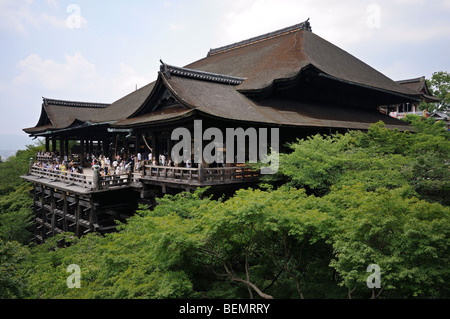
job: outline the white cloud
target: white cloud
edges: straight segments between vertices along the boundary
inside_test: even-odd
[[[272,31],[280,28],[281,23],[288,27],[285,21],[287,16],[285,9],[288,7],[290,12],[296,12],[297,20],[301,14],[300,10],[301,6],[297,1],[275,1],[261,0],[253,1],[246,0],[234,2],[224,14],[224,19],[222,25],[222,29],[224,32],[224,40],[238,41]]]
[[[169,29],[172,31],[176,32],[181,31],[183,31],[187,29],[186,25],[180,24],[170,23],[169,25]]]
[[[34,85],[39,87],[46,91],[67,90],[67,88],[82,90],[93,89],[96,82],[100,80],[100,77],[96,71],[94,64],[90,63],[84,58],[80,52],[76,52],[73,56],[69,55],[65,55],[65,63],[59,63],[51,59],[43,60],[36,54],[32,54],[19,62],[18,67],[22,72],[13,81],[13,85]]]
[[[450,0],[443,0],[432,2],[420,0],[371,1],[349,0],[343,4],[337,1],[327,0],[320,1],[308,0],[299,1],[295,0],[240,0],[238,1],[231,1],[223,15],[220,40],[225,44],[242,40],[304,21],[309,17],[314,32],[329,41],[337,45],[355,45],[364,46],[365,41],[373,40],[375,35],[384,38],[386,45],[402,42],[409,43],[421,42],[440,37],[450,37],[450,27],[447,22],[437,15],[450,6]],[[378,21],[380,25],[373,23]]]
[[[0,134],[12,132],[19,135],[22,128],[34,126],[39,117],[41,100],[42,96],[50,98],[92,102],[111,103],[151,82],[154,78],[156,73],[145,75],[124,63],[120,63],[117,67],[111,66],[112,71],[110,75],[100,74],[95,64],[86,59],[80,51],[73,54],[66,54],[62,62],[51,59],[45,59],[36,54],[31,54],[17,63],[18,75],[9,81],[0,81],[0,96],[2,96],[1,114],[9,114],[8,118],[0,118]]]
[[[31,29],[47,27],[48,26],[56,28],[68,28],[67,19],[71,16],[70,13],[65,12],[63,14],[59,14],[59,6],[57,0],[47,0],[47,6],[40,7],[36,5],[34,0],[0,0],[0,28],[8,31],[12,31],[27,35]],[[80,27],[84,27],[87,25],[87,21],[81,16],[79,16],[80,23]]]
[[[52,6],[56,8],[59,8],[58,0],[47,0],[47,4],[50,6]]]
[[[94,63],[89,62],[80,52],[76,52],[72,55],[66,54],[64,58],[64,62],[58,62],[51,59],[42,59],[38,54],[32,54],[19,62],[18,67],[20,74],[15,77],[11,82],[10,86],[13,92],[34,91],[50,97],[62,99],[72,99],[107,103],[112,102],[128,94],[136,89],[148,84],[155,75],[151,74],[147,75],[141,74],[133,68],[124,63],[120,63],[116,69],[111,72],[112,76],[100,75]],[[8,85],[4,83],[0,87],[6,88]]]
[[[303,1],[289,0],[242,0],[238,1],[233,1],[223,16],[222,23],[222,29],[223,35],[221,40],[224,42],[235,42],[302,22],[309,18],[312,25],[313,31],[327,39],[333,39],[334,42],[341,43],[352,43],[360,41],[367,36],[364,32],[358,31],[364,28],[366,22],[367,8],[367,4],[355,0],[347,1],[345,7],[335,1],[319,1],[307,0]]]
[[[130,93],[137,88],[140,88],[150,83],[151,79],[155,75],[144,75],[140,74],[133,68],[129,66],[124,63],[120,63],[119,66],[120,73],[115,77],[112,80],[110,85],[115,88],[115,89],[118,94],[117,99]]]

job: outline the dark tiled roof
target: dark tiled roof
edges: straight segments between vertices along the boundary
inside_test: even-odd
[[[403,86],[415,91],[422,96],[422,97],[426,102],[431,103],[436,103],[440,101],[441,99],[433,96],[430,91],[427,84],[426,80],[424,76],[421,77],[412,79],[407,79],[396,82]]]
[[[214,55],[222,53],[246,46],[277,37],[301,30],[312,31],[312,29],[308,18],[308,20],[299,24],[269,33],[249,39],[215,49],[211,49],[208,54],[208,57]]]
[[[248,45],[234,45],[231,49],[222,51],[218,54],[210,55],[205,58],[185,66],[187,68],[245,78],[248,79],[236,88],[241,91],[249,91],[262,90],[269,87],[277,80],[291,79],[299,75],[302,69],[308,66],[313,66],[322,72],[336,78],[349,82],[406,95],[415,95],[414,91],[397,83],[347,52],[341,49],[311,32],[303,29],[294,27],[291,32],[280,32],[274,37],[264,37],[259,41],[250,41]]]
[[[71,127],[78,123],[83,123],[90,122],[92,123],[105,121],[105,110],[109,109],[109,104],[94,103],[88,102],[80,102],[43,98],[41,114],[38,124],[34,128],[24,129],[25,133],[33,134],[45,132],[51,130],[59,130]]]
[[[153,89],[154,83],[149,84],[111,104],[105,104],[85,102],[79,102],[50,99],[44,98],[40,119],[36,127],[24,129],[27,134],[36,134],[46,132],[50,130],[59,130],[68,128],[72,126],[74,121],[95,123],[114,122],[129,117],[147,98]]]
[[[161,66],[161,72],[168,76],[173,75],[206,81],[226,84],[235,85],[240,85],[247,79],[238,77],[214,73],[195,70],[184,68],[177,67],[165,64],[161,61],[162,65]]]
[[[410,129],[406,123],[380,113],[375,109],[371,110],[351,107],[338,107],[331,105],[324,105],[310,104],[289,99],[267,99],[256,102],[237,91],[232,86],[221,83],[205,82],[200,80],[173,75],[168,77],[161,73],[159,81],[164,82],[172,94],[184,108],[180,106],[172,109],[155,111],[141,116],[124,120],[118,122],[113,126],[123,127],[158,123],[162,121],[174,120],[189,116],[195,112],[220,119],[238,122],[255,123],[263,125],[310,127],[322,127],[367,130],[371,124],[383,120],[388,128],[396,128],[402,130]]]
[[[89,108],[105,108],[111,105],[109,104],[100,103],[80,102],[73,101],[59,100],[43,98],[43,102],[45,106],[51,105],[62,106],[70,107]]]
[[[347,121],[314,117],[313,113],[304,114],[300,106],[295,113],[280,113],[274,104],[262,106],[246,97],[249,93],[269,90],[278,81],[288,81],[301,77],[304,70],[312,68],[325,75],[348,84],[353,84],[389,94],[402,96],[406,99],[413,99],[418,97],[417,91],[395,82],[353,56],[311,32],[310,23],[306,22],[261,36],[210,51],[207,57],[181,68],[163,64],[159,77],[182,105],[190,107],[173,112],[144,114],[138,110],[154,110],[145,106],[153,101],[152,96],[157,94],[156,84],[161,82],[153,82],[109,105],[105,104],[64,101],[47,99],[43,102],[41,118],[36,128],[24,130],[31,134],[48,130],[69,128],[74,123],[92,123],[117,122],[117,126],[147,123],[156,120],[164,120],[179,116],[184,116],[193,110],[199,112],[226,119],[264,123],[295,125],[323,125],[338,122],[345,127],[353,126],[341,123],[355,121],[353,127],[365,126],[363,117],[368,115],[362,111],[355,111],[361,118],[349,117]],[[315,111],[325,114],[326,107],[319,109]],[[400,125],[397,121],[394,125]]]

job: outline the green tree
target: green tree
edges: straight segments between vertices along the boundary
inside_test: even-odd
[[[0,237],[0,299],[9,299],[24,298],[26,295],[26,285],[23,278],[20,274],[19,270],[21,261],[27,257],[28,250],[16,242],[10,241],[3,241]]]
[[[321,196],[328,194],[333,186],[339,188],[361,182],[367,190],[374,190],[378,188],[387,188],[392,189],[409,185],[422,196],[428,200],[437,201],[447,205],[450,197],[450,173],[448,166],[450,155],[450,140],[448,134],[439,123],[427,120],[410,120],[412,124],[418,128],[416,133],[387,129],[382,122],[372,125],[367,133],[357,132],[327,136],[316,135],[289,145],[293,152],[280,155],[280,168],[275,178],[291,186],[307,189],[309,193]],[[269,176],[265,182],[273,182],[274,176]]]
[[[0,239],[7,241],[16,241],[26,245],[31,242],[31,233],[29,230],[32,224],[32,211],[30,208],[32,204],[32,198],[29,192],[31,190],[29,185],[24,184],[17,189],[17,190],[6,195],[0,196]]]
[[[23,244],[29,243],[30,239],[30,233],[29,228],[31,224],[32,212],[30,208],[32,204],[32,197],[30,194],[31,186],[19,176],[27,174],[29,170],[30,158],[34,158],[37,152],[42,150],[42,146],[33,146],[29,145],[26,150],[19,150],[14,157],[9,158],[6,162],[0,163],[0,238],[6,241],[17,241]]]
[[[341,217],[336,221],[337,229],[332,241],[336,256],[331,265],[338,272],[342,279],[340,284],[348,288],[349,296],[356,291],[360,298],[368,293],[366,281],[368,277],[367,268],[369,264],[377,264],[381,269],[381,289],[372,291],[371,297],[375,298],[384,295],[389,297],[400,298],[427,297],[436,298],[448,296],[450,291],[447,284],[450,277],[450,269],[444,265],[449,263],[450,231],[450,208],[422,201],[410,196],[409,191],[401,188],[395,190],[379,189],[374,192],[366,192],[361,185],[357,187],[347,187],[337,192],[330,194],[329,198],[341,212]]]
[[[220,298],[446,298],[450,296],[448,285],[449,278],[450,216],[449,207],[443,205],[447,197],[449,148],[449,136],[434,122],[416,120],[417,133],[389,130],[381,123],[374,124],[367,133],[353,132],[326,137],[317,135],[291,145],[292,153],[281,156],[279,179],[285,184],[257,189],[240,189],[232,197],[214,200],[205,189],[158,198],[158,206],[151,210],[141,207],[133,217],[118,227],[118,232],[104,236],[90,234],[79,239],[70,234],[63,234],[47,240],[45,244],[29,248],[29,254],[21,253],[22,245],[8,243],[9,256],[4,263],[13,275],[4,277],[10,288],[17,284],[18,290],[11,294],[31,298],[65,298],[120,299]],[[0,208],[9,213],[25,210],[26,197],[18,191],[0,199]],[[382,288],[371,290],[366,286],[367,268],[371,264],[380,265]],[[80,265],[82,289],[69,289],[66,283],[68,265]],[[5,222],[0,229],[4,237],[19,233]]]
[[[28,145],[26,150],[21,150],[17,151],[16,155],[9,158],[6,162],[0,163],[0,196],[16,190],[16,188],[26,183],[19,177],[28,173],[29,167],[30,159],[36,157],[36,153],[43,150],[43,146]]]
[[[450,109],[450,72],[440,71],[438,72],[434,72],[431,79],[427,79],[427,84],[431,94],[441,99],[441,101],[437,103],[433,103],[428,105],[423,102],[420,106],[421,109],[429,108],[427,109],[431,112],[435,110],[439,111],[448,110]]]

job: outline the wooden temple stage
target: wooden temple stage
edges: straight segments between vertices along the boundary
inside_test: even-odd
[[[21,177],[33,184],[33,209],[35,221],[35,232],[34,236],[37,243],[44,243],[45,239],[64,232],[71,232],[80,237],[88,233],[96,232],[102,234],[115,231],[117,221],[123,221],[132,216],[141,203],[154,203],[155,197],[159,194],[163,194],[173,191],[193,191],[198,187],[233,185],[240,185],[257,181],[260,174],[245,166],[236,167],[198,168],[173,167],[144,165],[140,172],[103,176],[95,169],[85,169],[85,173],[81,174],[61,171],[39,167],[30,163],[30,173]]]

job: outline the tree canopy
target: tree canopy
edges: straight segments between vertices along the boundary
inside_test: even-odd
[[[231,197],[213,198],[206,189],[158,198],[158,205],[151,209],[144,205],[125,223],[119,224],[117,232],[103,236],[92,234],[79,238],[69,233],[59,235],[38,246],[26,245],[17,230],[10,226],[10,219],[3,219],[0,236],[0,282],[3,288],[0,297],[5,298],[177,299],[182,298],[284,298],[450,298],[449,280],[450,232],[449,181],[450,137],[441,124],[413,117],[407,119],[415,128],[415,133],[389,130],[381,123],[374,124],[368,132],[352,132],[327,136],[316,135],[290,144],[291,152],[281,155],[279,174],[266,179],[257,187],[239,190]],[[26,202],[26,186],[0,198],[1,216],[27,210],[17,202]],[[81,289],[67,287],[68,267],[75,264],[81,268]],[[380,287],[368,287],[367,280],[371,274],[367,269],[372,264],[380,268]]]
[[[429,90],[432,95],[441,99],[440,103],[435,103],[428,106],[429,111],[439,111],[450,110],[450,72],[440,71],[438,72],[434,72],[431,78],[426,80]],[[426,105],[422,105],[422,108],[426,108]]]

